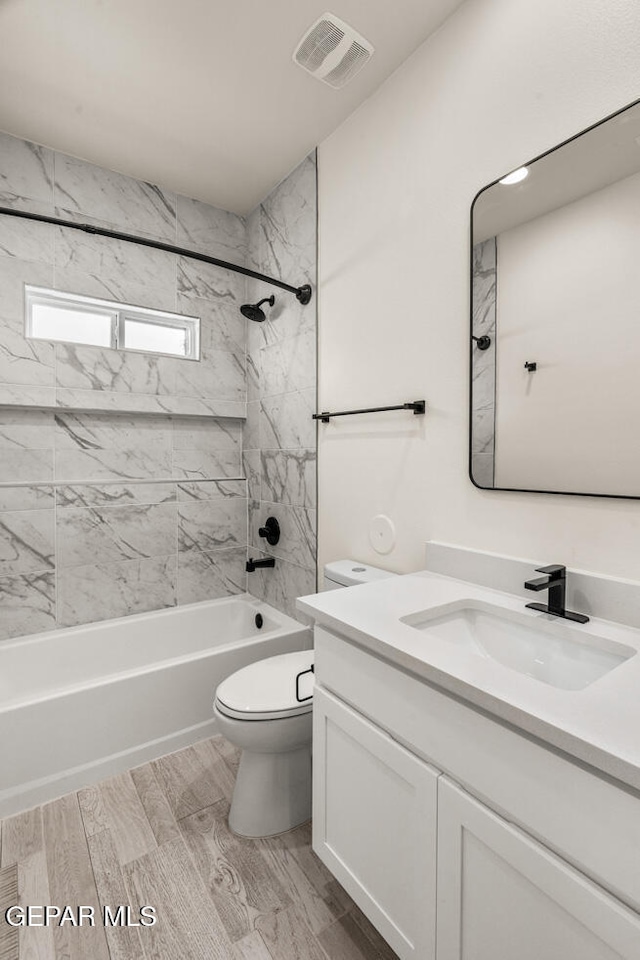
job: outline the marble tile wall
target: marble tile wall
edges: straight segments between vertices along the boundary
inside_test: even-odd
[[[240,592],[246,589],[247,495],[242,462],[242,420],[230,419],[246,399],[246,324],[238,309],[246,298],[245,279],[238,274],[165,253],[54,226],[0,217],[0,401],[40,405],[41,409],[0,409],[0,639]],[[174,243],[242,264],[246,257],[246,224],[234,214],[0,133],[0,204],[87,222]],[[27,283],[201,316],[202,360],[198,362],[27,340],[23,336],[23,286]],[[189,418],[178,413],[206,413],[213,409],[229,416],[221,419]]]
[[[244,480],[168,482],[144,484],[62,485],[56,489],[57,622],[60,627],[229,595],[245,590],[246,520],[246,485]]]
[[[232,214],[0,133],[0,203],[173,242],[255,268],[295,284],[312,283],[315,298],[305,307],[289,294],[275,290],[276,303],[262,326],[243,320],[238,306],[273,293],[275,289],[214,266],[60,228],[0,216],[0,639],[216,597],[246,590],[295,616],[295,597],[316,590],[316,431],[311,416],[316,404],[316,157],[308,157],[245,221]],[[23,336],[23,287],[26,282],[201,316],[202,363],[59,344],[28,342]],[[284,533],[278,547],[270,549],[256,531],[269,514],[277,515]],[[277,568],[246,575],[247,542],[252,555],[274,554]],[[247,424],[233,418],[248,399]],[[35,409],[10,409],[1,405],[17,401]],[[219,412],[218,419],[181,416]]]
[[[476,336],[488,335],[491,339],[491,346],[484,351],[474,348],[472,366],[472,474],[476,483],[488,488],[494,487],[495,415],[495,373],[497,257],[496,238],[494,237],[473,246],[473,331]]]
[[[260,324],[248,322],[247,384],[249,401],[244,432],[244,464],[249,496],[249,552],[254,556],[270,555],[276,557],[276,566],[249,574],[249,591],[291,615],[302,617],[295,609],[295,597],[316,591],[316,426],[311,417],[316,405],[316,261],[317,239],[316,174],[315,154],[310,156],[266,198],[247,220],[248,263],[252,268],[296,284],[311,283],[314,295],[309,305],[300,305],[294,296],[249,280],[247,298],[252,302],[274,293],[276,300],[273,308],[266,307],[267,320]],[[257,532],[270,514],[278,519],[282,531],[279,544],[271,548]]]
[[[246,589],[247,499],[246,482],[242,477],[241,427],[238,422],[82,414],[57,414],[47,411],[26,411],[0,415],[0,462],[5,483],[0,486],[0,639],[242,592]]]
[[[237,308],[244,300],[246,279],[235,273],[163,252],[46,224],[4,218],[0,219],[0,391],[5,398],[10,387],[49,389],[51,397],[60,393],[68,406],[73,404],[73,390],[100,392],[99,405],[107,409],[139,409],[163,410],[161,401],[151,408],[151,398],[171,400],[166,412],[192,411],[175,401],[238,403],[246,399],[245,356],[246,325]],[[179,244],[242,264],[246,258],[246,223],[234,214],[0,133],[0,203]],[[28,283],[202,317],[202,357],[198,363],[163,357],[154,358],[102,349],[26,341],[23,335],[23,286]]]

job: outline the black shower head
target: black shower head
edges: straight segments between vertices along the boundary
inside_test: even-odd
[[[273,295],[269,297],[265,297],[256,304],[245,304],[240,307],[241,313],[247,318],[256,322],[263,322],[266,318],[264,311],[261,309],[261,305],[266,302],[272,307],[275,302],[275,297]]]

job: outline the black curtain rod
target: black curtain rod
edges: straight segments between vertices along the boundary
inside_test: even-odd
[[[299,302],[303,304],[309,303],[312,293],[311,286],[307,284],[297,287],[290,285],[279,280],[238,265],[191,250],[166,243],[106,229],[88,224],[69,221],[60,218],[34,213],[12,208],[0,207],[0,214],[47,223],[81,231],[91,234],[141,245],[197,260],[227,269],[265,282],[295,294]]]

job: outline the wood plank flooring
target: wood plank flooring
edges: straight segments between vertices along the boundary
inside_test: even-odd
[[[224,738],[215,737],[0,823],[0,960],[397,960],[396,956],[311,850],[311,827],[308,823],[282,836],[256,841],[240,839],[228,830],[227,817],[239,755]],[[94,908],[95,924],[11,928],[4,919],[4,910],[11,904],[86,906]],[[158,920],[154,926],[103,926],[102,917],[105,904],[115,912],[120,905],[131,906],[131,919],[138,922],[140,905],[155,906]]]

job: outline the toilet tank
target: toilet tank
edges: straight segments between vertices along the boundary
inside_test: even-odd
[[[345,559],[332,562],[325,565],[324,570],[323,590],[329,590],[371,582],[397,576],[394,573],[350,559]]]

